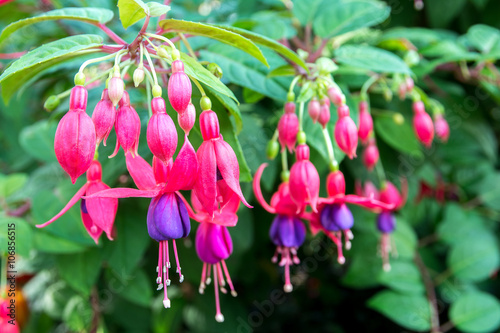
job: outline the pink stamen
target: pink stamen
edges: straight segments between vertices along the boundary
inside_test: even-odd
[[[175,240],[172,240],[173,244],[173,246],[175,257],[177,267],[176,271],[179,275],[179,281],[181,284],[184,280],[184,277],[181,272],[181,268],[180,263],[178,258],[178,254]]]
[[[157,279],[156,281],[158,285],[158,289],[156,290],[161,290],[162,287],[163,289],[162,280],[162,251],[163,245],[162,247],[162,243],[160,240],[159,245],[159,246],[158,265],[156,269],[158,274]]]
[[[237,292],[236,292],[234,287],[230,276],[225,262],[226,261],[222,260],[221,263],[223,269],[226,277],[226,279],[231,291],[231,295],[234,297],[238,296],[237,295]]]
[[[211,264],[207,264],[207,277],[205,281],[206,285],[210,285],[211,281]]]
[[[342,243],[340,239],[335,235],[331,232],[328,232],[327,234],[330,239],[334,242],[337,248],[338,252],[338,256],[337,260],[339,264],[344,264],[345,262],[345,257],[343,256]]]
[[[219,295],[218,280],[218,276],[215,265],[214,267],[214,288],[215,292],[216,308],[216,314],[215,318],[217,322],[222,322],[224,321],[224,317],[220,309]]]
[[[380,245],[380,250],[383,263],[383,270],[387,272],[391,270],[391,267],[389,261],[389,253],[391,252],[390,235],[387,233],[383,233],[381,238]]]
[[[206,284],[205,286],[206,276],[207,264],[205,263],[203,263],[202,273],[199,290],[199,293],[202,294],[204,293],[204,288],[205,290]]]
[[[285,266],[285,278],[284,291],[287,292],[291,292],[293,289],[290,278],[290,265],[292,262],[290,258],[290,253],[288,248],[284,248],[285,256],[282,260],[284,259],[286,263]]]
[[[226,284],[224,278],[223,273],[221,267],[219,263],[215,264],[215,266],[217,269],[218,276],[220,289],[222,293],[226,294],[227,292],[226,288],[225,287]]]
[[[164,298],[163,303],[165,308],[170,308],[171,303],[168,297],[167,292],[167,286],[171,284],[170,283],[168,279],[168,272],[167,265],[163,265],[162,270],[163,279],[164,291]],[[161,241],[163,244],[162,248],[163,252],[163,258],[166,258],[168,263],[168,241]]]

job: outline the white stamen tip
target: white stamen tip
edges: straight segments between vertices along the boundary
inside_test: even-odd
[[[157,288],[157,291],[160,290],[164,289],[163,288],[163,284],[159,284]]]
[[[171,303],[169,299],[165,299],[164,301],[163,299],[163,304],[165,308],[169,308],[171,307]]]
[[[199,293],[202,294],[204,294],[204,288],[200,287],[199,289]]]
[[[211,279],[209,276],[206,280],[206,285],[210,285],[211,281]]]
[[[184,275],[180,275],[179,280],[179,281],[181,284],[184,280]]]
[[[156,282],[157,284],[161,284],[161,277],[157,277]]]
[[[383,263],[383,270],[386,272],[390,272],[391,270],[391,265],[389,263],[385,263],[384,265]]]
[[[224,322],[224,316],[220,313],[215,316],[216,321],[220,323]]]
[[[220,289],[222,293],[227,294],[227,289],[223,287],[220,288]]]
[[[159,272],[159,267],[157,265],[156,269],[156,272]]]
[[[166,280],[166,285],[169,286],[171,285],[171,280],[169,279]]]
[[[234,289],[233,291],[232,289],[231,294],[233,297],[237,297],[238,294],[237,293]]]
[[[345,257],[341,256],[342,257],[338,257],[338,263],[342,265],[343,264],[344,264],[346,260],[345,261]]]
[[[272,256],[271,262],[273,263],[277,263],[278,259],[275,255],[273,258]]]
[[[167,268],[171,269],[169,268],[171,268],[171,263],[169,262],[167,262]]]
[[[293,286],[290,284],[285,284],[283,288],[285,292],[289,293],[293,291]]]
[[[165,266],[163,266],[163,273],[166,273],[167,271],[167,267]]]
[[[348,242],[345,242],[345,248],[346,250],[350,250],[352,246],[352,243],[350,241],[346,241]]]

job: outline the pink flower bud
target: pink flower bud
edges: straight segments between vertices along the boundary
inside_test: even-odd
[[[109,80],[108,87],[108,92],[109,98],[112,102],[115,107],[124,95],[124,83],[121,77],[117,76],[118,77],[113,77]]]
[[[405,81],[407,91],[410,93],[413,91],[414,86],[414,82],[412,78],[411,77],[407,77]]]
[[[286,146],[291,153],[295,146],[297,138],[297,134],[299,130],[299,123],[297,115],[295,113],[295,104],[292,102],[287,102],[285,105],[285,112],[282,116],[278,124],[279,141],[281,145],[283,151]]]
[[[328,175],[327,182],[327,192],[329,197],[333,197],[337,195],[344,195],[345,193],[345,179],[343,173],[339,170],[332,172]]]
[[[335,106],[339,106],[343,104],[345,104],[345,97],[341,90],[339,89],[335,86],[331,86],[328,90],[327,93],[331,101]]]
[[[308,107],[308,111],[309,115],[314,123],[316,123],[318,120],[320,116],[320,105],[319,101],[315,98],[314,98],[309,102]]]
[[[96,135],[94,125],[91,119],[85,112],[87,101],[87,90],[82,86],[76,86],[71,90],[70,105],[70,109],[59,122],[55,136],[54,147],[57,160],[63,169],[70,175],[73,185],[79,176],[86,172],[91,164],[95,153],[96,141]]]
[[[199,118],[200,124],[200,128],[203,139],[204,140],[216,139],[220,137],[220,132],[218,119],[217,115],[214,111],[210,110],[206,110],[201,113]]]
[[[105,147],[107,138],[113,127],[116,117],[116,110],[113,105],[113,104],[109,98],[108,89],[104,89],[101,99],[97,104],[93,112],[92,117],[95,126],[97,141],[98,146],[102,140],[104,143]]]
[[[196,120],[196,110],[193,104],[189,103],[185,111],[181,113],[178,113],[178,117],[177,117],[179,125],[184,131],[188,136],[191,129],[192,129]]]
[[[125,91],[121,100],[116,117],[115,124],[115,129],[117,136],[116,148],[110,158],[117,154],[120,146],[124,149],[125,153],[130,152],[134,155],[137,155],[141,125],[140,119],[135,109],[131,106],[128,93]]]
[[[329,102],[327,103],[323,101],[322,100],[320,107],[320,112],[319,116],[318,121],[322,126],[324,128],[325,128],[330,120],[331,116],[330,109],[330,104]]]
[[[297,160],[292,167],[290,171],[289,185],[291,198],[296,203],[300,210],[304,210],[306,203],[312,206],[313,211],[317,212],[317,203],[319,196],[320,180],[319,175],[315,167],[309,160],[309,146],[303,144],[296,147],[296,156]]]
[[[368,171],[372,171],[379,159],[379,152],[374,139],[371,139],[368,145],[365,149],[363,153],[363,162]]]
[[[155,157],[156,157],[165,163],[171,159],[176,151],[178,138],[174,122],[166,112],[165,100],[160,97],[154,97],[151,102],[152,112],[153,114],[149,121],[147,129],[147,140],[148,146]]]
[[[356,150],[358,142],[358,131],[354,122],[348,115],[343,117],[339,118],[335,126],[334,134],[337,144],[342,151],[347,154],[350,159],[356,157]]]
[[[407,88],[405,82],[404,82],[400,84],[398,88],[398,95],[400,100],[404,100],[406,96],[407,92]]]
[[[422,102],[418,102],[414,104],[415,114],[414,113],[413,124],[414,130],[419,141],[423,143],[428,149],[431,145],[434,137],[434,128],[432,120],[428,113],[427,114],[423,108],[423,102],[421,105],[415,106],[415,104]]]
[[[447,142],[450,134],[450,131],[448,123],[444,117],[440,114],[437,114],[434,118],[434,125],[437,137],[443,142]]]
[[[425,107],[423,102],[421,101],[417,101],[413,103],[412,106],[414,113],[418,113],[425,112]]]
[[[380,201],[388,204],[392,204],[397,208],[398,208],[404,203],[404,199],[394,184],[388,181],[387,181],[382,189],[379,194],[379,199]]]
[[[169,80],[168,85],[168,97],[170,102],[172,106],[177,112],[182,113],[187,107],[191,99],[192,89],[191,82],[188,76],[184,72],[184,66],[181,60],[177,60],[172,63],[172,74]]]
[[[345,104],[341,104],[343,105],[339,105],[337,109],[337,113],[339,118],[345,117],[350,115],[350,111],[348,106]]]
[[[358,135],[362,142],[365,144],[373,131],[373,120],[370,113],[368,111],[368,104],[366,101],[362,101],[359,105],[359,124]]]

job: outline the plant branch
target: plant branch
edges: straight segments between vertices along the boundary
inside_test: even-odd
[[[423,261],[417,250],[415,254],[414,260],[421,275],[423,280],[426,291],[428,301],[430,306],[431,316],[431,333],[439,333],[440,331],[439,314],[437,304],[437,299],[433,282],[428,270]]]
[[[113,31],[102,23],[98,23],[96,26],[100,28],[103,32],[105,32],[108,37],[117,43],[122,45],[126,45],[127,43]]]
[[[320,45],[317,50],[308,57],[308,62],[315,62],[321,55],[329,40],[327,39],[323,39]]]

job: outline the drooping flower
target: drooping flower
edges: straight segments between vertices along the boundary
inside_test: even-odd
[[[224,141],[219,131],[219,123],[216,113],[210,110],[205,110],[199,117],[201,133],[204,141],[200,146],[197,152],[197,156],[199,164],[199,171],[194,188],[197,197],[208,214],[213,216],[218,203],[223,208],[224,204],[227,203],[229,195],[236,194],[247,207],[252,208],[247,202],[242,193],[239,182],[239,165],[235,154],[231,146]],[[220,180],[224,180],[228,187],[228,191],[221,191]]]
[[[345,104],[345,96],[340,89],[336,86],[331,86],[328,90],[327,92],[330,99],[333,104],[338,107],[339,106]]]
[[[166,112],[165,100],[160,97],[154,97],[151,102],[151,106],[153,114],[149,121],[147,129],[147,140],[148,146],[153,154],[155,156],[163,162],[166,163],[172,158],[176,150],[178,137],[174,122]]]
[[[269,233],[271,239],[276,246],[276,252],[271,261],[285,267],[285,277],[284,292],[291,292],[293,289],[290,277],[290,267],[291,265],[300,263],[297,253],[298,248],[304,243],[306,231],[305,227],[299,216],[300,208],[292,198],[291,193],[290,184],[285,181],[279,187],[277,192],[272,197],[270,206],[264,198],[260,186],[260,180],[267,163],[260,166],[255,175],[253,184],[254,194],[262,207],[272,214],[277,214],[272,223]],[[278,256],[282,257],[279,260]]]
[[[309,204],[315,212],[319,195],[320,183],[319,175],[314,165],[309,160],[309,147],[305,144],[297,145],[296,152],[296,161],[290,170],[289,186],[290,190],[290,195],[292,199],[297,205],[300,210],[305,209],[306,205]]]
[[[102,140],[105,147],[106,145],[106,141],[114,125],[116,117],[116,110],[111,101],[108,94],[108,89],[104,89],[102,95],[101,100],[97,104],[93,112],[92,116],[92,120],[95,126],[97,144],[98,146]]]
[[[168,97],[171,104],[175,111],[181,113],[185,111],[187,107],[191,100],[192,88],[191,82],[188,76],[184,71],[184,63],[180,60],[175,60],[172,64],[172,74],[168,82]]]
[[[115,129],[117,136],[116,146],[114,151],[110,158],[116,156],[121,146],[125,153],[130,152],[133,156],[137,155],[141,125],[140,119],[137,113],[130,103],[130,99],[128,93],[125,91],[119,103],[119,108],[116,116],[115,125]]]
[[[318,121],[320,114],[320,102],[316,99],[318,98],[314,98],[312,99],[311,99],[308,105],[308,113],[314,123],[316,123]]]
[[[358,135],[362,142],[362,143],[366,143],[368,140],[373,131],[373,120],[368,110],[368,103],[365,101],[361,101],[359,105],[359,124]]]
[[[438,114],[434,116],[434,124],[436,135],[442,142],[447,142],[450,134],[450,130],[449,125],[445,118],[444,118],[442,114]]]
[[[77,178],[87,171],[91,164],[94,157],[96,145],[96,134],[94,124],[89,116],[85,112],[87,104],[87,91],[83,86],[77,85],[71,90],[69,111],[63,116],[58,125],[55,135],[54,147],[56,157],[60,165],[69,175],[73,184],[76,182]]]
[[[434,137],[434,126],[431,118],[429,114],[425,110],[423,102],[418,101],[413,104],[414,115],[413,122],[414,131],[419,141],[423,143],[428,149],[431,145]]]
[[[295,113],[296,105],[292,102],[286,102],[284,109],[285,110],[278,124],[279,141],[283,151],[286,147],[291,152],[294,150],[297,139],[297,135],[299,131],[299,123],[297,115]]]
[[[368,143],[363,152],[363,157],[362,159],[365,166],[368,170],[368,171],[372,171],[379,159],[379,151],[376,144],[374,139],[372,138],[371,138]]]
[[[321,100],[320,107],[320,113],[318,119],[318,121],[324,129],[327,125],[330,120],[331,116],[330,109],[330,101],[326,98],[325,98]]]
[[[48,221],[36,227],[41,228],[47,226],[55,221],[64,214],[81,199],[81,213],[82,221],[87,231],[97,244],[99,238],[103,231],[107,234],[108,239],[113,240],[113,226],[119,201],[115,198],[82,198],[110,188],[102,180],[102,171],[100,163],[94,160],[87,172],[87,181],[76,193],[62,210],[58,214]]]
[[[347,154],[350,159],[356,158],[356,152],[358,141],[358,130],[353,120],[349,115],[349,110],[347,105],[342,105],[338,110],[339,118],[335,126],[334,134],[336,143],[342,151]]]

